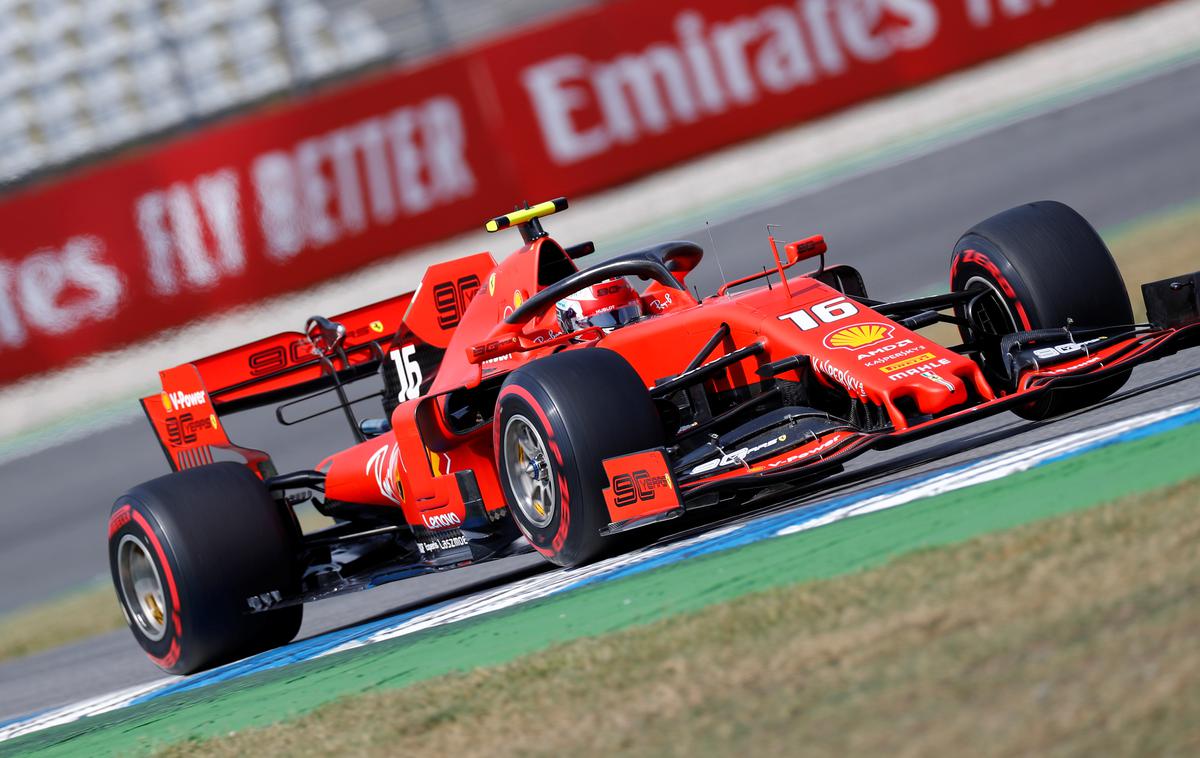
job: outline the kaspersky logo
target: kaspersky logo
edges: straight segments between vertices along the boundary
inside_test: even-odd
[[[181,391],[177,391],[170,393],[165,392],[161,394],[161,398],[164,409],[169,412],[190,408],[204,404],[206,401],[206,393],[203,390],[191,393],[185,393]]]
[[[828,335],[824,340],[824,345],[831,349],[843,349],[854,350],[890,340],[894,332],[894,327],[878,323],[867,323],[840,329]]]

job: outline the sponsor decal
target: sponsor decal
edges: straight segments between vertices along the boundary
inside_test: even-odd
[[[176,410],[181,410],[190,408],[206,403],[206,393],[202,390],[197,392],[187,393],[180,391],[168,393],[162,393],[162,399],[165,410],[169,412]]]
[[[524,301],[525,297],[521,290],[515,290],[513,296],[513,304],[514,308],[519,308]]]
[[[759,451],[773,447],[786,441],[787,435],[782,434],[753,447],[744,447],[730,453],[724,454],[719,458],[702,463],[694,467],[689,473],[693,475],[705,473],[713,470],[734,464],[743,464],[747,457]]]
[[[214,429],[218,427],[215,415],[197,419],[191,412],[185,412],[180,414],[167,417],[165,422],[168,444],[173,447],[181,447],[193,444],[198,441],[198,433],[210,427]]]
[[[132,519],[131,508],[128,504],[123,506],[113,513],[110,517],[108,528],[108,536],[110,538]]]
[[[456,327],[460,322],[466,308],[480,287],[480,278],[476,275],[472,274],[460,278],[456,281],[449,281],[436,284],[433,289],[434,305],[438,315],[437,320],[439,328],[446,330]]]
[[[651,476],[647,470],[643,469],[630,473],[624,473],[614,476],[610,481],[610,485],[613,495],[613,504],[617,507],[626,507],[638,502],[652,500],[655,496],[655,490],[659,488],[670,489],[672,485],[669,474]]]
[[[913,339],[904,339],[895,343],[881,346],[857,355],[858,361],[874,360],[865,364],[870,367],[902,357],[927,348],[923,345],[914,346]]]
[[[496,280],[496,274],[492,273],[489,277],[487,287],[489,296],[494,296]]]
[[[374,452],[367,461],[365,474],[373,476],[380,493],[387,499],[397,505],[402,505],[403,491],[399,483],[398,474],[400,455],[400,446],[389,443],[384,445]]]
[[[890,374],[903,369],[928,361],[933,360],[936,356],[932,353],[922,353],[922,354],[893,363],[881,366],[880,369],[884,374]]]
[[[795,453],[781,460],[771,462],[763,466],[758,466],[751,469],[752,472],[768,469],[773,469],[794,464],[820,454],[826,450],[847,438],[848,434],[839,432],[814,447]]]
[[[460,535],[456,535],[430,541],[417,540],[416,545],[420,554],[433,554],[439,551],[468,546],[468,542],[465,536]]]
[[[1047,360],[1079,352],[1088,353],[1087,347],[1101,341],[1101,337],[1080,343],[1072,342],[1056,346],[1037,349],[1033,351],[1033,355],[1037,358],[1043,360]]]
[[[824,345],[828,348],[854,350],[884,342],[891,339],[894,333],[894,326],[878,323],[866,323],[840,329],[828,335],[824,340]]]
[[[374,320],[369,325],[370,330],[376,333],[382,333],[384,330],[384,326],[383,322],[379,320]]]
[[[928,371],[926,372],[922,372],[921,376],[947,389],[949,392],[954,393],[956,388],[951,382],[933,371]]]
[[[457,514],[453,512],[438,513],[431,515],[422,512],[421,517],[424,524],[428,529],[435,530],[453,528],[461,525],[461,520]]]
[[[311,343],[306,340],[298,340],[287,346],[277,345],[255,352],[247,358],[247,367],[251,376],[258,376],[280,370],[290,365],[308,359],[312,353]]]
[[[888,375],[889,381],[900,381],[910,377],[922,375],[927,372],[931,372],[941,367],[950,365],[951,360],[944,358],[922,364],[912,368],[903,369]]]
[[[862,397],[866,397],[866,390],[862,381],[848,372],[834,365],[826,359],[818,359],[813,365],[820,372],[829,377],[852,393]]]

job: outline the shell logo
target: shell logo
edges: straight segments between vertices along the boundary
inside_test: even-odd
[[[170,399],[167,393],[163,392],[161,395],[161,400],[165,411],[169,413],[173,411],[173,407]]]
[[[891,339],[895,329],[888,325],[876,323],[866,323],[840,329],[828,335],[824,340],[824,345],[828,348],[854,350]]]

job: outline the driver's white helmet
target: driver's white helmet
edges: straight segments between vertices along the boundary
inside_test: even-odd
[[[565,334],[589,327],[599,327],[607,332],[640,318],[643,314],[641,302],[637,294],[623,278],[614,278],[579,291],[559,301],[556,306],[559,324]]]

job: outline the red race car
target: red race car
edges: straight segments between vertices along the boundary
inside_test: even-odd
[[[973,227],[954,247],[947,294],[897,302],[872,300],[855,268],[825,264],[826,243],[818,236],[776,247],[771,267],[699,299],[685,284],[703,253],[693,242],[667,242],[580,268],[575,262],[595,250],[590,242],[565,248],[546,234],[539,219],[568,207],[562,198],[488,221],[489,232],[516,226],[525,244],[499,264],[485,252],[431,266],[416,291],[330,318],[311,317],[305,333],[283,333],[161,372],[163,392],[141,401],[174,472],[135,487],[115,502],[109,523],[109,560],[117,593],[137,640],[160,668],[184,674],[288,642],[298,631],[304,601],[534,549],[556,564],[575,567],[631,540],[612,541],[612,536],[781,483],[811,483],[867,449],[884,448],[1005,410],[1040,420],[1097,402],[1121,388],[1134,365],[1200,343],[1197,273],[1143,286],[1151,324],[1135,324],[1125,285],[1104,242],[1081,216],[1061,203],[1040,202],[1008,210]],[[279,473],[268,453],[232,443],[221,419],[237,411],[274,404],[280,423],[295,424],[324,397],[324,411],[343,412],[358,442],[307,470]],[[351,385],[382,378],[382,417],[357,418]],[[336,521],[328,530],[303,534],[293,510],[304,503]],[[945,348],[916,332],[939,321],[957,325],[962,343]],[[815,271],[790,277],[788,270],[807,259],[820,259]],[[640,295],[624,277],[649,281]]]

